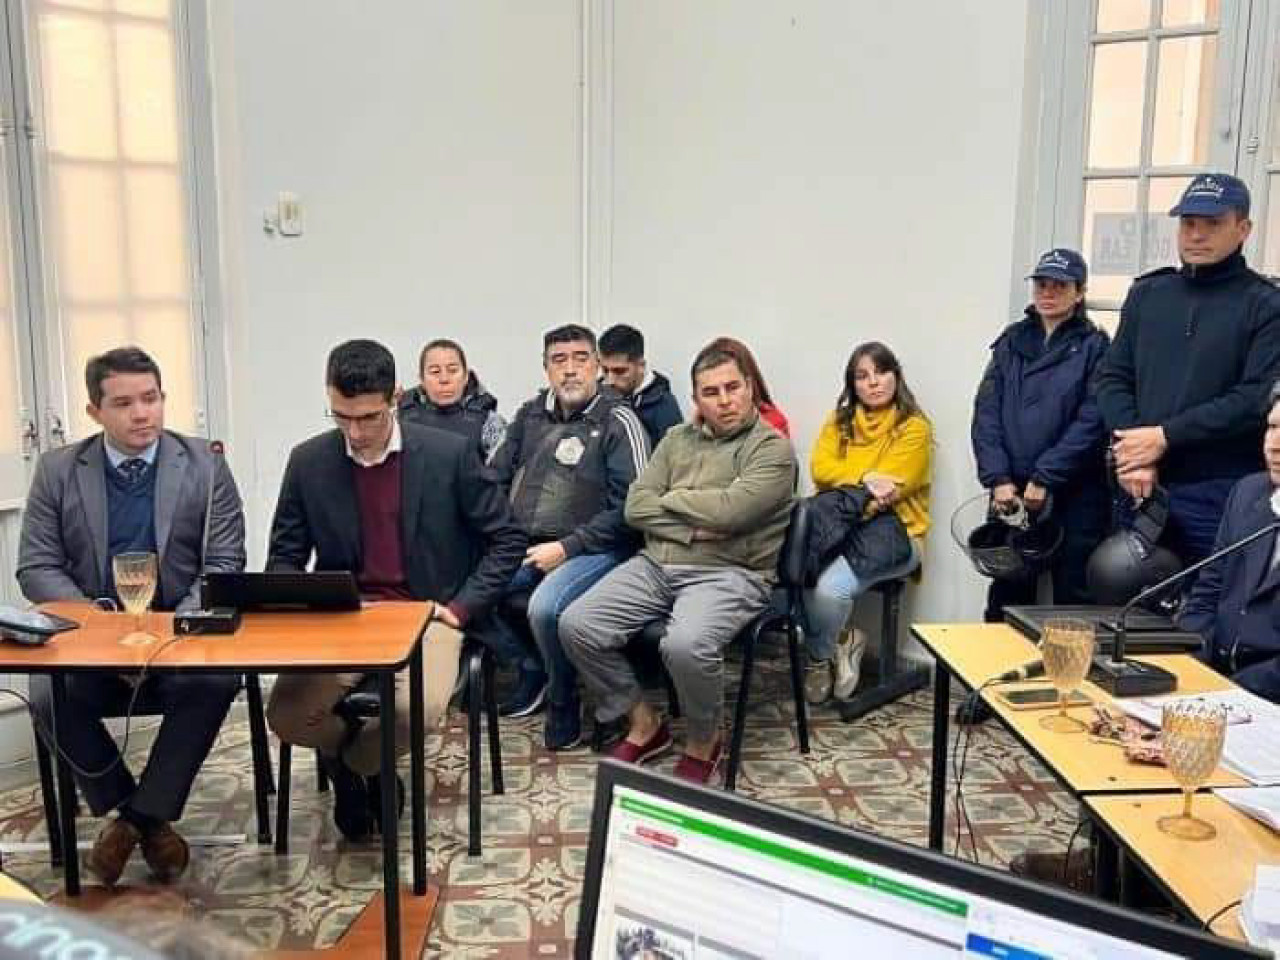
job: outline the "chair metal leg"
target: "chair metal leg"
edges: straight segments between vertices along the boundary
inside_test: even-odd
[[[806,702],[804,692],[802,654],[798,629],[794,618],[789,618],[787,624],[787,637],[793,698],[800,752],[805,755],[810,752],[809,732]]]
[[[35,751],[40,782],[42,799],[50,850],[50,864],[54,867],[62,867],[62,847],[59,817],[58,801],[54,779],[52,759],[48,748],[38,733],[33,731],[35,735]]]
[[[481,853],[482,841],[480,760],[481,754],[481,711],[483,707],[481,652],[476,649],[466,659],[466,668],[468,672],[468,814],[469,820],[468,843],[468,854],[475,857]]]
[[[750,682],[753,669],[755,649],[760,627],[759,623],[752,625],[744,635],[745,639],[739,689],[735,709],[728,760],[725,773],[725,789],[732,792],[736,786],[736,778],[740,762],[742,741],[745,728],[746,710],[750,689]]]
[[[290,804],[291,754],[291,744],[281,741],[279,751],[279,759],[275,852],[281,855],[288,854]]]
[[[323,764],[321,753],[317,749],[314,753],[315,757],[317,793],[327,793],[329,789],[329,780]]]
[[[482,656],[482,678],[484,689],[485,710],[487,715],[492,788],[495,795],[502,795],[505,791],[502,762],[499,717],[496,700],[495,679],[495,663],[492,655],[485,652]]]
[[[269,804],[269,795],[274,789],[267,729],[258,674],[244,674],[242,681],[246,694],[249,717],[251,753],[252,757],[255,803],[257,822],[257,839],[260,844],[270,844],[272,840]]]
[[[898,638],[902,591],[901,581],[891,581],[883,586],[882,625],[880,649],[880,678],[882,682],[891,681],[898,672],[899,664]]]

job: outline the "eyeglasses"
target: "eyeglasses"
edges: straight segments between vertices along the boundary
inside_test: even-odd
[[[357,416],[351,416],[327,410],[325,415],[341,428],[372,428],[381,425],[392,412],[390,406],[374,412]]]

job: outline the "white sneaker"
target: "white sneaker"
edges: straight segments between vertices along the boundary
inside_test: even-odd
[[[838,699],[844,700],[852,696],[860,682],[861,664],[867,645],[866,632],[856,628],[840,638],[834,658],[835,667],[834,696]]]
[[[803,686],[806,704],[816,706],[825,703],[830,699],[832,693],[834,681],[834,672],[833,659],[821,660],[810,658],[805,671]]]

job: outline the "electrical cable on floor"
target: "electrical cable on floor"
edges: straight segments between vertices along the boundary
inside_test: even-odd
[[[953,855],[959,856],[962,827],[967,825],[972,861],[978,863],[978,854],[972,825],[963,796],[963,779],[966,767],[969,746],[971,742],[973,728],[976,724],[957,724],[956,738],[952,755],[953,774],[956,785],[954,808],[954,815],[956,824],[953,848]],[[980,695],[983,690],[1001,681],[997,677],[986,681],[971,694],[975,701],[980,702]],[[960,742],[963,734],[965,741],[962,756]]]

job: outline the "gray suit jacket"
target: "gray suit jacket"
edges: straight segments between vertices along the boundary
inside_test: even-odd
[[[99,435],[41,455],[32,481],[23,518],[16,578],[25,597],[34,603],[57,600],[94,599],[107,595],[108,538],[104,440]],[[224,458],[211,453],[205,440],[166,431],[161,434],[157,457],[155,525],[159,565],[159,584],[155,602],[157,609],[192,609],[199,606],[199,574],[204,571],[239,571],[245,567],[245,524],[240,496]],[[214,490],[205,557],[200,555],[211,482]]]

